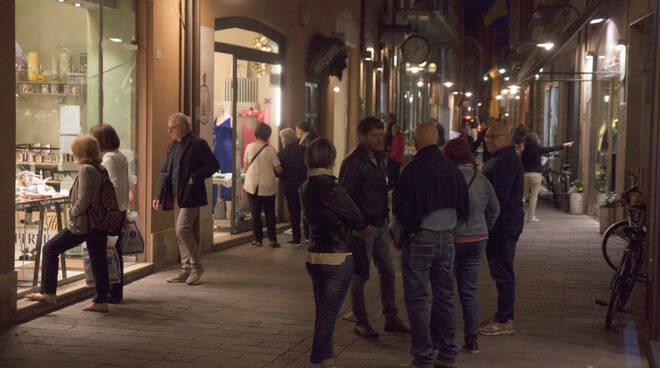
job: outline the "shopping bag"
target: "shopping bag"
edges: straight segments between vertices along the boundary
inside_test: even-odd
[[[109,284],[116,284],[121,281],[119,257],[114,245],[117,237],[108,237],[108,242],[106,246],[106,260],[108,267]],[[89,288],[95,286],[95,282],[88,250],[86,242],[82,247],[83,259],[83,265],[85,276],[86,284]]]
[[[140,232],[137,224],[135,220],[128,220],[128,225],[122,228],[122,236],[121,247],[123,255],[130,254],[138,254],[144,252],[144,242]]]

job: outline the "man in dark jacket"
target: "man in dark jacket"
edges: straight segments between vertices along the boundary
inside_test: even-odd
[[[162,168],[152,207],[157,211],[161,210],[168,211],[176,208],[176,232],[182,267],[180,274],[166,280],[171,283],[181,283],[185,282],[190,285],[198,285],[204,270],[200,262],[199,243],[194,233],[194,223],[198,220],[199,208],[207,205],[207,195],[204,181],[219,170],[219,165],[214,155],[205,140],[193,136],[189,119],[185,114],[175,113],[168,120],[168,131],[174,141],[168,146],[166,159]]]
[[[354,246],[355,272],[351,282],[352,308],[356,319],[355,334],[364,337],[379,337],[378,333],[370,326],[365,303],[364,285],[368,279],[371,257],[379,271],[381,287],[381,299],[385,320],[385,330],[393,332],[410,332],[409,328],[405,326],[398,316],[395,300],[395,274],[389,250],[390,244],[388,230],[389,212],[384,149],[384,123],[377,118],[369,117],[362,120],[358,125],[359,145],[342,162],[339,178],[339,183],[346,188],[350,196],[365,217],[367,224],[374,228],[365,236],[356,234],[356,242]]]
[[[480,333],[484,335],[509,335],[515,332],[513,322],[515,289],[514,260],[516,245],[519,237],[523,229],[524,215],[522,200],[524,176],[522,162],[512,143],[509,129],[503,124],[495,124],[490,126],[484,138],[488,149],[491,153],[491,157],[483,168],[483,173],[491,182],[495,190],[501,209],[500,214],[494,226],[490,231],[486,251],[490,272],[495,282],[498,293],[498,305],[496,314],[492,319],[483,324]]]
[[[395,217],[392,233],[395,243],[402,251],[401,266],[406,306],[412,331],[412,354],[414,359],[410,367],[455,367],[458,349],[454,342],[456,319],[453,297],[453,275],[452,270],[455,250],[452,233],[458,222],[467,220],[469,209],[467,186],[464,178],[457,166],[443,154],[437,144],[438,137],[437,128],[432,124],[422,124],[416,129],[415,142],[417,153],[412,161],[404,170],[393,192],[393,213]],[[429,314],[429,281],[432,288],[433,307]],[[434,349],[439,351],[434,362]]]
[[[290,215],[290,221],[292,229],[293,239],[287,243],[297,246],[302,246],[300,225],[301,221],[301,209],[299,193],[299,189],[302,184],[307,178],[307,169],[305,163],[305,147],[299,144],[294,130],[290,128],[284,128],[280,133],[281,140],[284,146],[278,153],[278,157],[282,165],[284,171],[280,176],[280,184],[287,201],[288,208]],[[306,226],[305,231],[305,238],[309,238],[308,228]]]

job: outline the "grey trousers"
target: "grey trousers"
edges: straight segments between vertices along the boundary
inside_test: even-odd
[[[195,223],[198,217],[199,209],[198,207],[186,208],[179,208],[177,203],[175,206],[176,220],[176,224],[175,229],[178,245],[181,261],[181,267],[185,270],[189,270],[194,268],[201,267],[200,258],[200,247],[198,237],[195,231]]]

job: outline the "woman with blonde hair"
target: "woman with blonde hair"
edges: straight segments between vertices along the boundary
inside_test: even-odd
[[[70,205],[67,228],[61,231],[45,244],[43,251],[41,292],[26,295],[27,299],[41,302],[52,303],[56,302],[56,295],[58,268],[58,256],[68,250],[86,241],[90,258],[92,271],[95,279],[96,293],[92,303],[84,307],[83,311],[108,313],[108,270],[106,260],[106,249],[107,235],[103,230],[97,229],[90,217],[90,208],[101,206],[100,192],[105,170],[101,165],[101,160],[98,143],[94,137],[86,135],[76,137],[71,146],[72,153],[79,168],[78,173],[70,192]]]

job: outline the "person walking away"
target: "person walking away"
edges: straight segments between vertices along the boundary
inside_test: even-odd
[[[567,142],[561,145],[546,147],[540,146],[538,136],[535,132],[530,132],[525,136],[524,143],[524,149],[521,155],[524,171],[524,179],[523,200],[528,203],[527,211],[525,217],[527,222],[535,222],[540,221],[536,216],[536,210],[539,193],[542,181],[543,166],[541,160],[541,156],[553,152],[561,150],[567,147],[571,147],[574,142]]]
[[[345,187],[350,197],[364,215],[368,224],[374,227],[374,231],[364,236],[357,236],[355,241],[366,246],[355,246],[355,273],[351,282],[352,308],[356,319],[355,334],[364,337],[377,337],[380,335],[370,326],[365,303],[364,286],[369,277],[370,264],[372,257],[380,275],[381,302],[385,319],[385,330],[389,332],[407,332],[411,330],[399,319],[395,299],[395,273],[389,250],[390,242],[388,231],[389,211],[385,164],[384,141],[384,124],[377,118],[369,117],[361,120],[358,126],[359,144],[344,160],[341,165],[339,183]]]
[[[468,196],[465,181],[457,166],[445,156],[437,145],[437,130],[433,124],[420,124],[415,133],[416,155],[403,171],[393,193],[393,212],[395,220],[391,230],[395,245],[401,248],[401,268],[406,306],[412,331],[412,348],[413,362],[409,367],[427,368],[436,367],[456,367],[457,348],[454,342],[456,319],[453,297],[453,278],[452,271],[455,249],[452,233],[458,222],[466,222],[469,210]],[[432,307],[429,311],[429,282],[432,290]],[[434,362],[434,350],[439,351]]]
[[[256,141],[249,144],[246,148],[245,160],[246,174],[245,182],[243,187],[247,194],[250,202],[252,223],[254,237],[253,246],[262,246],[263,232],[261,217],[262,209],[265,214],[268,238],[271,247],[276,248],[280,246],[277,241],[275,209],[276,187],[276,175],[282,174],[283,170],[280,161],[274,148],[267,143],[273,131],[267,124],[259,123],[254,133]]]
[[[512,142],[518,154],[521,155],[522,151],[523,151],[524,147],[525,138],[528,132],[526,127],[521,124],[511,129],[511,133],[513,137]]]
[[[96,293],[92,303],[84,307],[82,311],[88,311],[104,313],[108,313],[108,268],[106,258],[107,233],[100,229],[93,216],[89,216],[92,210],[101,206],[101,188],[104,178],[107,174],[102,166],[98,143],[93,136],[83,135],[75,138],[71,146],[71,150],[78,168],[78,173],[70,192],[70,207],[68,215],[67,228],[61,231],[48,241],[43,249],[43,255],[41,289],[39,293],[26,294],[26,299],[55,304],[58,272],[58,256],[82,243],[86,242],[95,283]]]
[[[219,165],[214,155],[206,141],[193,135],[189,118],[181,113],[175,113],[168,118],[167,128],[172,140],[168,147],[165,161],[162,167],[152,206],[157,211],[162,210],[166,211],[175,210],[176,222],[175,229],[181,261],[181,269],[179,275],[166,279],[170,283],[186,283],[190,285],[198,285],[204,270],[200,258],[199,241],[194,231],[194,226],[199,216],[199,207],[208,205],[205,181],[219,170]]]
[[[479,147],[483,145],[481,159],[482,164],[485,164],[490,158],[491,154],[488,150],[488,148],[485,142],[485,136],[489,127],[499,122],[495,118],[489,117],[482,129],[478,134],[477,139],[472,147],[472,153],[476,153]]]
[[[294,130],[290,128],[284,128],[280,133],[281,140],[284,147],[278,153],[278,157],[280,161],[283,171],[280,177],[280,183],[288,205],[292,230],[293,238],[289,243],[298,246],[302,245],[301,236],[301,209],[299,195],[299,187],[307,179],[307,169],[304,162],[305,148],[298,144],[298,139]]]
[[[119,150],[120,144],[120,140],[114,128],[108,124],[100,124],[93,127],[89,132],[98,142],[102,158],[102,164],[105,168],[114,187],[118,205],[123,217],[122,223],[126,225],[126,216],[128,207],[129,193],[128,168],[128,162],[126,158]],[[109,285],[108,301],[112,304],[120,304],[123,298],[123,255],[121,246],[122,238],[122,233],[120,230],[115,246],[119,260],[119,274],[120,278],[119,283]]]
[[[296,126],[296,133],[299,139],[299,144],[304,147],[307,147],[316,136],[313,134],[311,126],[309,122],[304,120],[299,122]]]
[[[388,174],[388,189],[392,190],[393,189],[400,174],[402,164],[404,160],[405,144],[405,137],[400,131],[400,127],[395,124],[391,126],[391,143],[388,155],[388,162],[387,166]]]
[[[462,139],[456,138],[447,142],[443,149],[443,153],[452,161],[457,164],[467,184],[469,203],[469,216],[466,222],[459,224],[454,230],[455,255],[453,276],[456,282],[463,313],[464,329],[464,342],[463,351],[470,353],[478,353],[479,349],[477,341],[479,330],[479,300],[478,279],[481,262],[483,257],[489,230],[494,224],[499,214],[499,203],[493,187],[488,179],[478,171],[473,162],[471,150],[469,144]]]
[[[348,290],[354,265],[352,251],[352,231],[368,231],[368,227],[362,214],[353,202],[343,187],[337,184],[332,172],[336,156],[336,150],[330,141],[324,138],[318,138],[309,145],[305,153],[305,159],[310,177],[302,185],[300,191],[304,214],[311,229],[311,238],[305,265],[312,281],[316,309],[314,331],[310,362],[316,366],[327,368],[336,367],[333,351],[333,336],[335,324],[341,307]]]
[[[517,241],[523,229],[524,215],[522,202],[523,184],[523,168],[521,160],[512,143],[509,130],[504,124],[495,124],[488,129],[485,139],[488,149],[492,154],[482,171],[492,184],[500,204],[500,214],[490,232],[486,247],[486,254],[491,275],[495,282],[498,294],[497,311],[493,318],[483,321],[479,331],[483,335],[509,335],[515,333],[513,321],[514,315],[515,287],[514,260]]]

